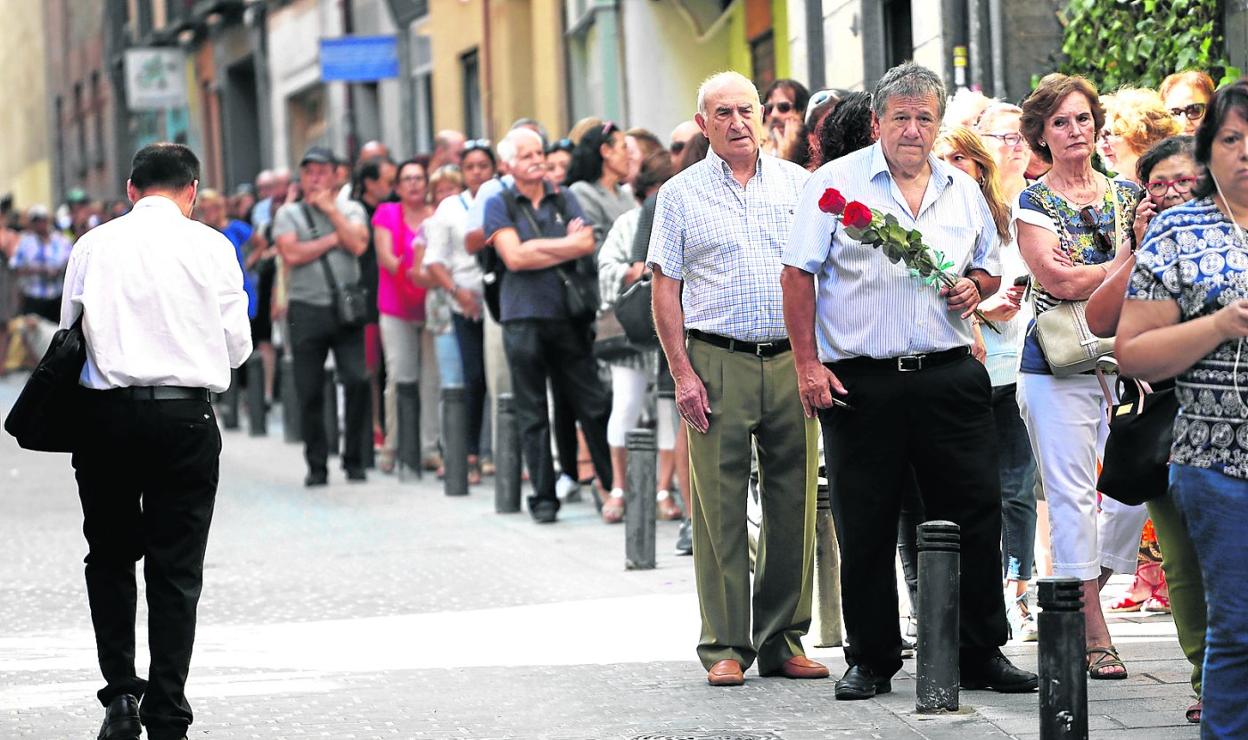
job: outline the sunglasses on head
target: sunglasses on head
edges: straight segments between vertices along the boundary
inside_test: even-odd
[[[1089,205],[1084,207],[1079,210],[1078,215],[1082,224],[1090,231],[1099,249],[1103,252],[1111,254],[1114,250],[1108,239],[1100,229],[1100,214],[1094,207]]]
[[[487,150],[491,149],[491,142],[489,139],[481,138],[466,141],[462,150],[462,153],[466,153],[475,150]]]
[[[618,126],[614,122],[606,121],[603,125],[601,130],[601,134],[605,137],[619,130]]]
[[[570,152],[574,151],[575,146],[571,139],[565,137],[560,139],[549,146],[546,153],[549,154],[559,151]]]
[[[1186,106],[1171,108],[1168,110],[1172,117],[1177,118],[1181,116],[1185,117],[1188,121],[1194,121],[1202,119],[1207,109],[1207,104],[1203,103],[1194,103]]]
[[[767,103],[763,105],[763,111],[765,116],[770,116],[773,110],[781,114],[788,114],[796,109],[793,103],[786,101],[781,101],[774,103]]]

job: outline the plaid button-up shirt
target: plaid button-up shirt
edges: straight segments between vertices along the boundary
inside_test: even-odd
[[[702,162],[695,164],[666,183],[659,192],[646,264],[660,269],[664,276],[685,281],[682,299],[685,327],[748,342],[766,342],[788,337],[783,320],[780,259],[792,226],[794,210],[809,173],[795,164],[759,152],[755,175],[744,188],[734,179],[728,164],[711,150]]]

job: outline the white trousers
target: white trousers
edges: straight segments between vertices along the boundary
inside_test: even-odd
[[[1144,506],[1127,506],[1105,496],[1098,507],[1096,484],[1099,464],[1108,434],[1107,405],[1095,375],[1058,378],[1048,375],[1020,373],[1017,382],[1017,401],[1027,429],[1048,503],[1054,575],[1071,576],[1085,581],[1098,578],[1102,567],[1121,573],[1134,573],[1146,510]]]

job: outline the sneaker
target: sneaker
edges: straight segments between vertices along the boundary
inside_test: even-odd
[[[691,530],[691,523],[689,519],[684,519],[680,526],[675,547],[675,554],[679,556],[687,556],[692,555],[693,549]]]
[[[580,485],[576,480],[565,474],[561,474],[556,483],[556,496],[565,503],[576,503],[582,500]]]
[[[1036,642],[1038,638],[1038,632],[1034,616],[1031,612],[1027,600],[1027,592],[1014,598],[1007,608],[1007,619],[1012,639],[1021,642]]]
[[[917,618],[914,616],[907,616],[907,625],[903,637],[911,641],[917,641]]]

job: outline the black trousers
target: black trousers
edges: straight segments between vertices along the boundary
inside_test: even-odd
[[[345,427],[342,448],[342,462],[345,470],[364,469],[364,446],[369,443],[371,407],[365,357],[363,327],[340,328],[332,308],[290,301],[288,315],[295,387],[301,411],[301,421],[306,460],[310,473],[323,474],[327,472],[328,444],[324,422],[325,362],[329,352],[333,351],[337,376],[344,389],[345,401]]]
[[[1000,565],[1001,515],[996,443],[989,376],[981,364],[969,357],[944,365],[908,373],[835,363],[830,366],[848,390],[853,410],[835,409],[821,411],[831,503],[841,550],[842,607],[849,644],[845,649],[847,662],[890,676],[901,667],[895,565],[895,549],[904,489],[912,470],[928,520],[950,520],[961,526],[961,578],[960,639],[964,660],[978,660],[994,652],[1007,638]]]
[[[510,368],[523,454],[534,490],[534,498],[557,501],[550,437],[550,422],[547,404],[547,380],[563,392],[581,426],[599,479],[609,491],[613,485],[606,430],[611,408],[611,393],[601,382],[588,333],[581,325],[559,320],[513,320],[503,324],[504,345]],[[569,474],[576,477],[574,466]]]
[[[479,455],[487,389],[486,387],[484,357],[484,322],[480,319],[474,320],[457,313],[452,313],[453,324],[460,353],[464,376],[465,405],[468,421],[468,437],[467,454],[474,456]]]
[[[104,706],[123,693],[142,697],[140,715],[152,739],[181,738],[194,718],[184,693],[195,635],[197,606],[201,591],[204,559],[218,481],[221,439],[211,405],[206,400],[134,401],[114,398],[105,392],[85,392],[83,426],[92,432],[72,458],[84,515],[84,532],[88,546],[85,575],[99,662],[106,685],[97,695]],[[135,563],[144,558],[150,661],[147,681],[138,677],[135,665],[135,628],[137,593]]]

